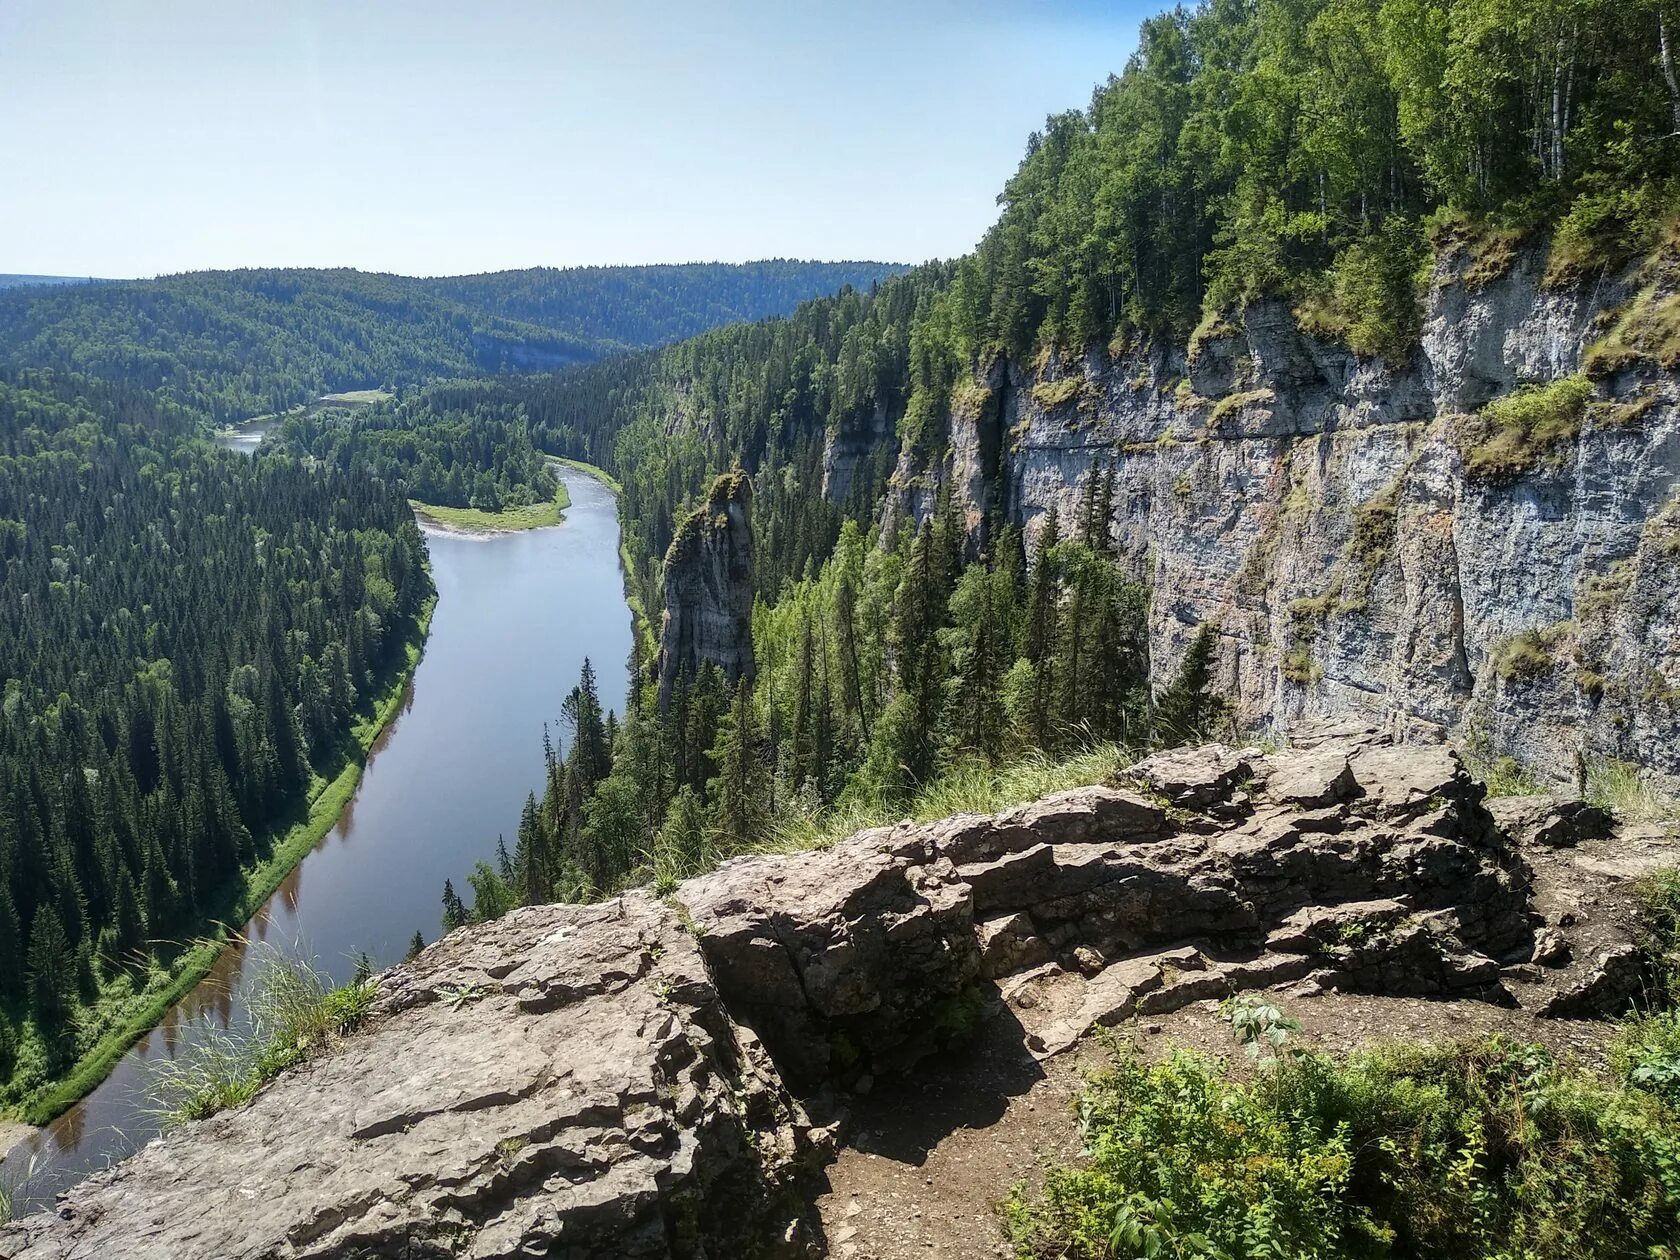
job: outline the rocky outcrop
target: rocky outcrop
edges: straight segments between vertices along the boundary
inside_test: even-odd
[[[244,1108],[181,1129],[64,1196],[58,1211],[0,1229],[0,1257],[122,1256],[130,1260],[348,1260],[352,1257],[706,1257],[820,1253],[824,1244],[802,1208],[812,1174],[832,1149],[846,1094],[883,1072],[906,1072],[1008,1004],[1033,1055],[1057,1055],[1094,1027],[1248,989],[1286,984],[1534,1004],[1559,1014],[1586,1014],[1622,1001],[1641,970],[1622,925],[1582,905],[1559,909],[1587,867],[1572,866],[1537,895],[1530,865],[1482,804],[1482,790],[1445,749],[1392,746],[1368,731],[1279,752],[1218,747],[1153,756],[1116,779],[1001,812],[867,830],[826,851],[735,858],[660,900],[638,892],[601,905],[536,907],[454,933],[381,978],[373,1017],[332,1054],[284,1075]],[[1536,863],[1595,862],[1594,840],[1563,850],[1532,838]]]
[[[230,1260],[261,1257],[625,1257],[750,1254],[798,1231],[784,1190],[807,1150],[807,1126],[760,1046],[728,1018],[697,944],[670,907],[639,893],[597,906],[519,909],[496,923],[453,934],[382,978],[371,1026],[332,1055],[283,1076],[248,1106],[176,1132],[71,1193],[56,1216],[37,1216],[0,1232],[0,1256],[83,1256],[130,1260]]]
[[[1516,757],[1546,781],[1574,784],[1580,762],[1616,757],[1680,778],[1680,502],[1680,374],[1646,360],[1593,357],[1590,349],[1653,282],[1635,270],[1575,287],[1546,288],[1543,255],[1535,250],[1488,284],[1465,278],[1472,260],[1462,253],[1441,258],[1427,298],[1421,345],[1405,363],[1388,364],[1303,333],[1285,302],[1261,302],[1183,346],[1136,344],[1025,365],[1001,358],[982,364],[956,393],[946,423],[949,452],[929,467],[907,446],[894,473],[883,532],[931,511],[943,480],[979,530],[992,503],[1033,534],[1051,505],[1070,520],[1100,459],[1115,478],[1112,543],[1149,589],[1152,669],[1170,679],[1199,623],[1218,624],[1220,682],[1245,730],[1282,733],[1304,718],[1358,714],[1405,740],[1467,740]],[[1591,396],[1579,414],[1513,459],[1470,464],[1481,434],[1475,414],[1491,400],[1591,367]]]
[[[737,471],[716,477],[705,501],[679,527],[664,560],[664,599],[658,667],[660,704],[665,707],[679,676],[695,677],[705,662],[717,666],[729,683],[755,674],[751,624],[754,583],[750,480]]]

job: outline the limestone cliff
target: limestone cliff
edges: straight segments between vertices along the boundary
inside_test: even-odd
[[[958,390],[948,418],[949,450],[930,467],[901,452],[887,506],[887,523],[929,512],[938,482],[948,477],[977,531],[991,505],[1032,532],[1052,503],[1068,519],[1097,460],[1114,468],[1114,543],[1152,592],[1151,645],[1155,676],[1168,678],[1199,622],[1218,623],[1224,687],[1247,730],[1281,730],[1304,715],[1363,714],[1403,738],[1456,738],[1513,754],[1548,780],[1571,780],[1582,761],[1615,756],[1680,777],[1680,375],[1667,332],[1680,307],[1680,264],[1672,255],[1570,285],[1547,287],[1543,254],[1532,250],[1491,280],[1462,252],[1440,258],[1428,291],[1420,346],[1405,363],[1390,365],[1304,333],[1286,304],[1266,301],[1178,346],[1120,346],[1028,367],[999,357]],[[1492,424],[1483,408],[1522,389],[1567,380],[1561,414],[1540,428]]]
[[[599,905],[534,907],[454,932],[380,979],[370,1021],[328,1055],[285,1073],[246,1106],[182,1128],[65,1194],[56,1210],[0,1227],[0,1258],[121,1257],[125,1260],[297,1260],[684,1257],[826,1254],[809,1199],[845,1128],[845,1100],[993,1021],[1037,1060],[1060,1055],[1091,1028],[1253,988],[1429,995],[1531,1007],[1539,1016],[1589,1014],[1625,1003],[1644,975],[1625,917],[1610,916],[1604,851],[1545,879],[1561,845],[1592,845],[1600,821],[1544,801],[1523,802],[1498,822],[1455,757],[1444,749],[1396,748],[1364,730],[1274,753],[1218,747],[1153,756],[1108,785],[1076,789],[1004,812],[867,830],[825,851],[740,857],[660,898],[639,891]]]
[[[695,676],[703,663],[715,664],[730,682],[756,672],[750,628],[754,589],[750,480],[737,470],[716,478],[705,501],[679,527],[664,560],[664,599],[658,667],[661,706],[666,704],[679,675]]]

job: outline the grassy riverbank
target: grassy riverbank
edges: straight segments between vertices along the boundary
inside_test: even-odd
[[[491,512],[476,509],[430,505],[417,500],[409,501],[421,520],[448,528],[477,532],[509,532],[556,525],[563,520],[565,510],[570,506],[570,498],[565,483],[561,481],[552,499],[543,503]]]
[[[131,1046],[159,1023],[168,1010],[208,974],[223,948],[333,826],[354,793],[370,751],[381,733],[401,710],[407,689],[423,652],[436,597],[424,606],[415,632],[405,645],[405,656],[383,689],[364,707],[341,743],[338,765],[314,777],[307,800],[269,832],[268,858],[235,881],[207,908],[206,917],[216,925],[206,935],[189,944],[167,962],[154,962],[139,989],[127,974],[117,979],[79,1017],[93,1028],[94,1044],[61,1073],[48,1079],[8,1109],[14,1118],[35,1126],[49,1122],[102,1082]]]

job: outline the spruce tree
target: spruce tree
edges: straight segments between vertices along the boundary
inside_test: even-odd
[[[76,1003],[76,961],[73,948],[56,910],[49,904],[39,908],[31,927],[27,963],[31,1000],[35,1010],[50,1023],[59,1024]]]
[[[706,788],[712,816],[712,829],[726,850],[744,847],[761,839],[768,826],[769,771],[762,754],[763,733],[756,717],[751,680],[744,678],[737,683],[730,708],[718,727],[710,758],[717,771]]]
[[[1059,610],[1060,586],[1057,571],[1057,549],[1060,543],[1059,513],[1053,503],[1045,515],[1045,522],[1040,532],[1036,557],[1031,571],[1024,637],[1024,655],[1032,670],[1031,694],[1026,742],[1031,747],[1048,749],[1052,744],[1051,717],[1054,680],[1054,655]]]
[[[8,965],[0,966],[0,997],[10,996],[21,990],[24,980],[23,970],[16,965],[16,961],[24,955],[21,928],[13,899],[6,881],[0,879],[0,958],[12,960]]]
[[[1172,682],[1157,697],[1154,715],[1155,743],[1170,745],[1201,742],[1209,737],[1226,711],[1226,701],[1212,691],[1214,658],[1217,649],[1218,629],[1214,623],[1204,622],[1198,628],[1189,645]]]
[[[443,909],[442,920],[442,929],[446,934],[468,923],[470,919],[466,906],[453,887],[452,880],[446,879],[442,896]]]

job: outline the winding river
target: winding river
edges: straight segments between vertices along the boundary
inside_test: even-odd
[[[355,795],[336,824],[247,925],[246,937],[309,957],[340,982],[349,978],[362,951],[379,967],[400,960],[417,929],[431,942],[439,933],[441,888],[447,877],[470,899],[465,878],[476,862],[492,857],[499,835],[512,842],[527,791],[541,790],[543,724],[549,724],[559,744],[561,703],[587,656],[596,666],[604,705],[623,710],[631,629],[618,561],[618,529],[613,494],[591,476],[564,470],[571,503],[560,526],[477,537],[426,531],[439,598],[424,651],[399,714],[377,741]],[[54,1195],[85,1174],[125,1156],[159,1131],[150,1086],[156,1066],[221,1030],[240,1027],[253,972],[247,946],[226,949],[215,970],[131,1050],[102,1084],[63,1116],[12,1149],[3,1166],[21,1212],[50,1206]]]

